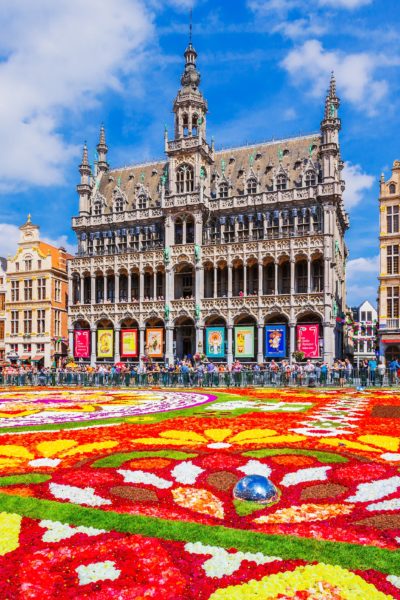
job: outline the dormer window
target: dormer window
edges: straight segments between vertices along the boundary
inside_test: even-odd
[[[278,191],[282,191],[287,189],[287,179],[286,175],[282,174],[281,174],[277,176],[276,183],[276,188]]]
[[[219,194],[220,198],[227,198],[229,193],[228,183],[224,182],[220,184],[219,189]]]
[[[248,179],[247,184],[247,193],[249,194],[253,194],[257,193],[257,183],[256,179],[252,177],[253,178]]]
[[[147,207],[147,198],[146,194],[142,193],[138,195],[138,208],[141,209],[146,209]]]
[[[115,199],[114,208],[116,213],[122,213],[123,211],[124,206],[123,199],[122,197],[118,197]]]
[[[396,192],[396,185],[393,183],[392,182],[389,186],[389,193],[391,194],[395,194]]]
[[[316,185],[316,175],[314,171],[310,170],[306,172],[305,177],[305,186],[307,187]]]
[[[100,201],[98,200],[96,200],[93,205],[93,212],[94,216],[101,216],[102,212],[102,206]]]
[[[187,164],[183,164],[177,169],[176,176],[176,183],[177,193],[193,192],[194,188],[194,172],[193,167]]]

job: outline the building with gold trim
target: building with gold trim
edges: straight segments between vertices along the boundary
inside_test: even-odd
[[[21,233],[16,255],[7,259],[5,338],[5,358],[13,362],[30,363],[47,367],[58,364],[61,358],[67,355],[67,305],[68,301],[67,260],[71,258],[64,248],[59,248],[39,240],[39,226],[33,224],[29,216],[27,222],[19,228]]]
[[[104,127],[100,133],[94,170],[89,164],[86,144],[80,166],[79,215],[73,218],[73,227],[78,239],[78,254],[69,264],[69,322],[70,344],[77,356],[93,364],[103,361],[116,362],[147,353],[168,360],[209,350],[209,354],[231,363],[235,357],[260,362],[271,356],[266,347],[267,327],[279,327],[273,342],[281,344],[279,356],[290,358],[309,341],[309,356],[330,361],[343,353],[342,315],[345,310],[345,264],[348,252],[343,238],[349,224],[342,197],[344,187],[339,139],[341,125],[335,79],[331,78],[319,131],[307,135],[216,151],[213,140],[207,141],[207,102],[199,88],[200,76],[196,66],[197,54],[191,42],[184,53],[185,61],[180,88],[173,104],[174,124],[172,139],[164,132],[165,156],[158,161],[110,169]]]
[[[381,175],[379,204],[380,210],[380,232],[379,236],[380,244],[379,279],[378,304],[379,323],[378,334],[380,355],[388,362],[394,358],[400,359],[400,312],[399,308],[400,276],[399,256],[400,238],[400,161],[396,160],[393,164],[391,176],[386,181],[384,174]]]

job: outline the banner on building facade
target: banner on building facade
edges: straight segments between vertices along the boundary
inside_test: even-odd
[[[106,329],[102,330],[97,330],[97,358],[113,358],[114,352],[113,353],[114,331],[111,329]]]
[[[132,358],[138,356],[138,333],[137,329],[129,329],[125,330],[121,330],[121,357],[126,358]]]
[[[225,354],[225,327],[207,327],[206,330],[206,356],[212,358],[224,358]]]
[[[159,358],[163,357],[163,352],[164,330],[161,328],[148,328],[146,331],[146,339],[147,353],[148,357],[153,358]]]
[[[287,357],[286,344],[286,325],[282,324],[277,324],[275,325],[267,325],[265,328],[265,343],[264,356],[273,358],[275,357],[279,358]]]
[[[90,330],[74,330],[74,356],[77,358],[90,358]]]
[[[306,358],[315,358],[319,357],[319,324],[305,324],[303,325],[297,325],[297,350],[303,352]]]
[[[254,326],[239,326],[234,328],[235,346],[235,358],[254,358]]]

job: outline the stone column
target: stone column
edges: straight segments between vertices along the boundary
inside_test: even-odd
[[[186,234],[187,226],[186,219],[183,219],[182,224],[182,244],[186,244]]]
[[[73,329],[69,329],[68,331],[69,349],[71,355],[74,356],[74,333]]]
[[[95,275],[91,275],[91,303],[92,305],[96,303],[96,277]]]
[[[244,296],[247,296],[247,264],[244,264],[243,267],[243,290]]]
[[[334,354],[335,350],[334,329],[334,324],[329,322],[325,321],[323,325],[323,357],[324,361],[331,365],[333,364]]]
[[[157,296],[157,272],[158,271],[154,270],[153,275],[153,300],[156,300]]]
[[[261,296],[263,295],[263,265],[264,264],[260,263],[258,265],[258,295]]]
[[[91,366],[95,366],[96,362],[96,327],[91,327],[91,351],[90,362]]]
[[[264,359],[263,354],[263,340],[264,326],[261,322],[257,325],[258,331],[258,338],[257,361],[260,365],[261,362],[262,364]]]
[[[140,272],[139,277],[139,301],[142,302],[143,302],[144,298],[144,274],[141,270]]]
[[[204,327],[196,324],[196,342],[195,351],[200,353],[204,352]]]
[[[307,257],[307,294],[310,294],[311,292],[311,258],[309,257]]]
[[[115,343],[114,350],[114,362],[120,362],[120,328],[116,326],[115,331],[115,338],[114,345]]]
[[[216,298],[218,297],[217,291],[218,287],[218,266],[214,266],[214,274],[213,293],[213,297]]]
[[[139,329],[139,358],[141,358],[145,353],[145,327],[143,326],[142,325]]]
[[[293,361],[293,354],[296,350],[296,346],[295,331],[296,324],[294,322],[290,322],[289,325],[289,358],[291,365]]]
[[[228,264],[228,298],[231,298],[232,296],[232,265],[230,264]]]
[[[71,274],[68,280],[68,301],[69,305],[73,305],[74,304],[73,289],[73,278]]]
[[[232,365],[233,361],[233,325],[227,325],[227,361],[228,365]]]
[[[104,295],[103,302],[107,302],[108,288],[108,281],[106,273],[103,278],[104,288]]]
[[[114,275],[115,281],[114,289],[115,295],[114,302],[117,303],[119,302],[119,280],[120,276],[119,273],[115,273],[115,277]]]
[[[169,324],[166,327],[166,343],[165,360],[166,362],[171,363],[173,362],[173,326]]]
[[[132,274],[129,270],[128,275],[128,302],[131,302],[132,300]]]
[[[278,295],[279,292],[278,287],[278,271],[279,267],[278,262],[276,262],[274,263],[275,269],[275,277],[274,288],[275,286],[274,293],[276,295]]]
[[[290,294],[294,294],[295,292],[295,261],[294,259],[290,259]]]
[[[80,276],[80,281],[79,296],[79,300],[80,304],[84,304],[84,278],[82,274]]]

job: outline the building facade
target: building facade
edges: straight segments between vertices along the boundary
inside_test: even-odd
[[[4,361],[5,355],[5,322],[6,314],[5,310],[6,290],[6,270],[7,262],[6,258],[0,257],[0,361]]]
[[[351,326],[354,352],[353,355],[354,364],[358,366],[364,360],[376,359],[377,333],[377,323],[378,313],[374,306],[368,301],[364,301],[360,306],[352,309],[353,315],[353,322]]]
[[[67,356],[67,307],[68,299],[67,260],[72,258],[65,250],[40,241],[38,226],[31,223],[29,215],[27,222],[20,228],[21,234],[16,255],[8,259],[7,264],[5,335],[5,354],[9,361],[47,367],[59,364],[61,359]]]
[[[378,299],[379,327],[378,331],[380,356],[388,362],[394,358],[400,358],[400,325],[399,302],[400,279],[399,262],[400,233],[399,222],[400,198],[400,161],[394,161],[390,178],[386,181],[383,173],[380,182],[380,195],[379,199],[380,211],[380,266]]]
[[[161,161],[113,169],[109,168],[104,128],[101,128],[94,171],[89,164],[86,144],[80,168],[79,215],[72,220],[78,240],[78,254],[69,264],[69,326],[70,344],[77,358],[89,362],[132,360],[144,355],[171,361],[177,356],[200,354],[230,363],[236,358],[260,362],[267,358],[291,357],[296,350],[303,351],[303,355],[330,361],[342,352],[342,331],[335,318],[345,310],[345,263],[348,252],[343,238],[349,222],[341,199],[344,186],[341,176],[339,101],[333,76],[326,98],[324,114],[319,133],[220,151],[207,138],[207,103],[199,89],[200,75],[196,66],[197,55],[191,42],[185,52],[185,64],[179,91],[173,105],[175,123],[172,140],[165,129],[165,158]]]

